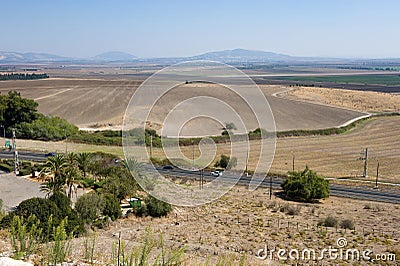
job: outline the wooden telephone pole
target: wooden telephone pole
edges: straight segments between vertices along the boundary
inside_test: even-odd
[[[378,184],[379,170],[379,165],[380,167],[379,160],[377,164],[376,175],[376,184],[375,189],[378,189]]]
[[[359,160],[363,160],[364,162],[363,177],[368,177],[368,148],[366,148],[364,153],[363,151],[362,154],[363,156],[359,158]]]

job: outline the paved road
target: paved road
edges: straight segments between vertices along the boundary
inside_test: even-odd
[[[343,185],[332,184],[330,187],[331,195],[336,196],[346,197],[366,200],[386,202],[396,203],[400,204],[400,191],[394,190],[376,190],[370,187],[358,187]],[[156,169],[164,174],[168,174],[179,177],[199,178],[199,172],[188,171],[175,168],[172,170],[165,170],[161,168]],[[38,161],[44,161],[46,158],[45,154],[41,153],[25,152],[21,151],[19,154],[20,159]],[[273,177],[273,180],[272,184],[275,189],[280,188],[280,184],[282,183],[283,179],[279,177]],[[13,152],[5,151],[0,151],[0,158],[13,158]],[[236,182],[236,177],[223,175],[221,179],[225,182]],[[215,179],[209,172],[204,172],[204,180],[211,181]],[[248,185],[250,178],[242,177],[238,183],[242,185]],[[269,180],[267,179],[262,182],[261,187],[269,187]],[[2,197],[1,186],[0,188],[0,198]]]
[[[23,151],[18,151],[19,158],[20,160],[39,161],[43,161],[46,159],[46,155],[43,153],[39,153]],[[0,158],[5,158],[9,159],[14,157],[14,151],[2,150],[0,152]]]
[[[400,191],[396,190],[377,190],[370,187],[363,186],[361,187],[349,186],[345,185],[331,184],[330,187],[330,192],[332,196],[336,196],[352,198],[373,201],[387,202],[400,204]],[[181,169],[165,170],[161,168],[156,169],[163,174],[167,174],[178,177],[200,178],[199,172],[186,171]],[[280,186],[284,179],[280,177],[272,177],[272,185],[274,189],[280,189]],[[236,182],[237,177],[221,175],[221,181],[228,182]],[[238,184],[243,185],[248,185],[251,178],[243,177],[238,181]],[[215,179],[209,172],[204,172],[204,179],[207,181],[211,181]],[[260,186],[266,188],[270,187],[270,182],[269,177],[262,182]]]

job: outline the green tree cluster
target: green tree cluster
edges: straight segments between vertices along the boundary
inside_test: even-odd
[[[307,167],[302,171],[294,172],[290,172],[287,178],[281,185],[287,196],[298,199],[308,201],[312,201],[329,197],[330,191],[329,187],[329,183],[324,177],[320,176],[315,172],[311,170]]]
[[[4,81],[5,80],[30,80],[45,79],[50,77],[45,73],[38,73],[40,74],[32,73],[33,74],[25,73],[10,73],[8,74],[0,74],[0,80]]]
[[[62,154],[58,154],[53,157],[47,158],[45,163],[40,173],[40,177],[46,180],[41,186],[41,190],[47,193],[47,195],[51,195],[57,192],[63,192],[65,191],[68,197],[71,199],[77,187],[81,182],[82,176],[86,176],[87,170],[89,166],[92,154],[86,153],[81,153],[77,154],[73,153],[70,153],[66,155]]]
[[[0,124],[4,125],[8,129],[17,125],[21,123],[29,123],[37,119],[38,115],[37,109],[38,103],[33,100],[22,98],[19,92],[14,91],[10,91],[7,95],[0,95]]]
[[[235,157],[229,158],[231,157],[223,154],[219,157],[221,158],[213,165],[216,167],[220,168],[229,169],[227,170],[234,168],[237,164],[237,158]]]
[[[63,139],[68,136],[73,136],[79,133],[79,129],[75,126],[71,124],[66,120],[59,117],[47,116],[41,114],[37,114],[37,118],[35,120],[28,122],[21,122],[15,126],[16,130],[16,135],[20,138],[42,140],[59,140]]]

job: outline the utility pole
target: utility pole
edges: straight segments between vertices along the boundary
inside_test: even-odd
[[[375,189],[378,189],[378,184],[379,170],[379,165],[380,167],[379,160],[377,164],[376,177],[376,184]]]
[[[364,166],[363,173],[363,177],[367,177],[368,175],[368,148],[366,148],[365,151],[364,157],[359,158],[362,160],[364,160]]]
[[[293,152],[292,157],[292,170],[294,173],[295,169],[295,156]]]
[[[18,155],[18,151],[16,149],[16,143],[15,130],[13,127],[12,132],[12,145],[14,152],[14,172],[17,176],[19,173],[19,166]]]
[[[204,170],[202,169],[200,169],[200,189],[203,189],[204,180],[203,173]]]
[[[192,170],[196,169],[195,168],[194,166],[195,164],[195,154],[194,143],[192,140]]]
[[[248,164],[249,156],[249,152],[247,149],[246,160],[245,172],[246,178],[248,175]]]
[[[270,201],[272,198],[272,175],[270,175]]]

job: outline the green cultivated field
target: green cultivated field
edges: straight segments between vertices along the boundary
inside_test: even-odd
[[[339,76],[309,76],[287,77],[275,77],[272,79],[279,80],[304,81],[311,82],[322,82],[345,83],[368,84],[386,85],[391,86],[400,85],[400,74],[398,75],[361,75]]]

